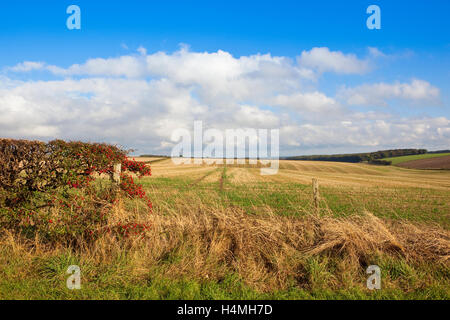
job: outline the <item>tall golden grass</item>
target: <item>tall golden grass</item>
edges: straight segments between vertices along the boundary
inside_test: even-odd
[[[153,226],[144,235],[123,239],[107,234],[102,235],[95,243],[83,244],[75,250],[81,261],[96,265],[111,265],[121,256],[127,256],[126,271],[138,279],[144,279],[153,273],[170,278],[184,277],[220,281],[230,274],[237,274],[246,284],[263,291],[288,288],[294,280],[296,286],[308,288],[311,284],[308,262],[312,259],[320,259],[334,263],[333,275],[327,281],[330,288],[344,288],[348,279],[363,279],[366,266],[379,262],[380,257],[387,257],[415,265],[432,263],[448,269],[450,253],[450,232],[438,226],[380,219],[368,212],[355,216],[339,218],[316,214],[300,217],[290,217],[275,215],[268,208],[258,215],[249,215],[239,208],[206,205],[192,192],[187,202],[185,198],[180,198],[174,203],[159,203],[152,214],[140,212],[138,201],[134,209],[125,209],[122,203],[112,210],[109,221],[111,225],[133,221],[149,223]],[[12,248],[19,254],[32,257],[58,254],[71,249],[62,246],[50,247],[40,242],[38,238],[26,241],[10,233],[2,238],[0,246]],[[366,284],[360,280],[361,287]]]

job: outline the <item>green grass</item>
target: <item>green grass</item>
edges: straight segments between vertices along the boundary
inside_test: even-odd
[[[315,300],[319,299],[340,300],[354,299],[358,300],[385,299],[428,299],[445,300],[449,299],[447,288],[443,285],[436,285],[422,289],[413,290],[409,292],[390,288],[373,292],[363,288],[356,288],[337,290],[324,289],[318,290],[310,290],[293,287],[285,290],[264,293],[253,290],[247,287],[240,282],[225,284],[221,284],[211,281],[203,282],[186,279],[179,280],[171,279],[155,279],[146,283],[113,284],[103,287],[96,287],[84,284],[80,290],[70,290],[64,287],[55,287],[44,279],[19,279],[13,282],[0,280],[0,299],[17,300],[86,300],[90,299],[101,300],[223,300],[244,300],[248,299],[261,300]]]
[[[442,153],[438,154],[424,154],[414,155],[395,157],[381,159],[383,160],[392,161],[392,165],[396,165],[401,163],[415,160],[426,159],[430,158],[446,156],[450,156],[450,153]]]
[[[127,257],[110,265],[95,265],[91,263],[80,261],[70,252],[32,260],[14,255],[10,250],[0,250],[0,299],[26,299],[52,300],[57,299],[80,300],[91,299],[176,300],[180,299],[195,300],[213,299],[229,300],[252,299],[271,299],[275,300],[288,299],[300,300],[309,299],[449,299],[448,270],[434,266],[423,266],[419,268],[407,264],[401,260],[382,258],[379,263],[382,273],[381,290],[370,291],[365,286],[367,275],[362,272],[356,275],[348,274],[349,284],[348,288],[331,289],[330,284],[336,277],[336,263],[328,258],[309,258],[305,260],[304,267],[307,272],[306,278],[301,280],[302,285],[298,286],[298,279],[292,279],[292,285],[285,289],[266,292],[259,291],[247,286],[237,274],[228,274],[220,281],[202,280],[185,277],[177,279],[164,277],[162,270],[156,268],[144,278],[135,279],[127,271]],[[70,290],[66,287],[67,265],[79,264],[82,271],[81,278],[81,290]]]

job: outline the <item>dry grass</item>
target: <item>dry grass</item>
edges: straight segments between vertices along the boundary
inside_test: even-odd
[[[284,288],[292,278],[303,279],[306,275],[302,273],[302,264],[305,257],[312,256],[325,256],[345,262],[347,271],[360,272],[369,264],[374,257],[385,254],[404,259],[409,263],[428,262],[448,264],[450,255],[450,232],[431,226],[417,226],[404,222],[386,222],[366,212],[365,216],[338,219],[327,217],[311,216],[300,218],[278,216],[270,213],[260,216],[247,215],[237,208],[232,210],[188,206],[182,209],[183,214],[172,213],[161,215],[156,214],[153,218],[153,228],[149,235],[148,246],[145,251],[148,255],[143,260],[156,262],[178,252],[180,260],[172,265],[167,271],[171,276],[194,275],[199,278],[212,278],[219,279],[227,272],[236,272],[248,283],[267,290],[271,288]]]
[[[270,292],[295,287],[311,291],[319,285],[328,290],[365,289],[366,269],[369,264],[383,265],[382,274],[389,275],[394,267],[386,260],[411,269],[418,279],[414,289],[387,276],[384,285],[403,291],[429,287],[431,283],[447,286],[450,276],[450,230],[436,224],[415,222],[399,219],[393,220],[376,216],[366,210],[357,215],[337,217],[325,205],[319,214],[313,214],[312,204],[298,209],[309,214],[293,216],[277,215],[270,206],[259,208],[258,214],[248,214],[243,207],[225,204],[216,200],[208,188],[214,188],[218,195],[223,189],[263,182],[280,182],[271,186],[276,189],[282,185],[282,181],[297,182],[304,179],[309,184],[311,175],[319,175],[321,184],[336,186],[330,181],[339,181],[344,185],[352,184],[356,179],[376,181],[390,185],[413,184],[426,174],[413,172],[409,176],[400,168],[388,169],[358,165],[333,165],[327,169],[323,163],[315,164],[314,172],[305,170],[306,163],[283,163],[278,176],[259,176],[257,168],[227,167],[227,186],[218,187],[224,170],[216,166],[174,166],[169,159],[156,162],[152,167],[154,177],[172,178],[189,176],[190,180],[180,188],[146,185],[154,204],[154,212],[148,215],[139,201],[124,201],[112,210],[108,221],[110,225],[129,222],[150,223],[152,227],[144,235],[128,238],[118,238],[109,234],[102,235],[96,242],[77,249],[62,247],[49,247],[38,239],[26,240],[5,231],[1,239],[0,247],[14,257],[20,257],[30,262],[54,256],[70,251],[81,265],[95,266],[84,272],[85,281],[95,281],[102,270],[115,269],[108,281],[120,283],[130,281],[144,285],[153,277],[176,279],[188,278],[200,281],[212,281],[219,284],[231,274],[236,275],[248,286],[261,292]],[[448,187],[445,178],[430,173],[428,183],[433,190]],[[37,266],[29,269],[17,267],[17,276],[26,277],[42,269]],[[199,191],[201,186],[212,195],[206,204]],[[0,264],[11,264],[10,260]]]
[[[150,216],[140,214],[138,207],[131,212],[119,207],[114,210],[110,220],[111,224],[130,221],[150,222],[152,227],[145,236],[119,240],[106,233],[95,244],[83,247],[77,253],[81,260],[96,265],[113,265],[119,256],[127,255],[128,259],[125,271],[136,280],[145,281],[153,272],[167,278],[176,279],[186,277],[201,280],[221,281],[229,274],[237,274],[248,285],[258,290],[265,291],[286,289],[294,282],[296,287],[311,288],[311,272],[308,268],[308,259],[326,259],[334,262],[337,266],[327,284],[331,289],[345,289],[345,278],[361,279],[357,286],[364,288],[364,271],[369,264],[378,264],[380,257],[390,257],[414,265],[433,263],[448,269],[450,253],[450,232],[436,226],[411,224],[403,221],[388,221],[380,219],[367,212],[363,215],[344,218],[333,218],[326,216],[312,215],[304,217],[287,217],[275,215],[268,210],[262,215],[248,215],[238,208],[230,208],[203,206],[200,200],[193,195],[189,204],[181,200],[175,205],[162,206]],[[9,233],[2,239],[2,247],[11,247],[15,254],[42,257],[68,250],[62,247],[48,248],[37,240],[23,242]]]

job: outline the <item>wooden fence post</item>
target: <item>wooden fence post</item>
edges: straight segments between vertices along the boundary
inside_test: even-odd
[[[113,171],[110,176],[112,182],[115,187],[117,204],[115,207],[116,212],[120,212],[122,209],[122,198],[120,192],[120,185],[119,187],[121,180],[121,163],[114,164]]]
[[[113,183],[120,184],[121,180],[120,178],[121,174],[121,163],[119,163],[114,165],[114,170],[112,174],[111,175],[111,180]]]
[[[313,178],[312,180],[313,192],[314,206],[317,213],[319,210],[319,204],[320,200],[319,187],[318,179],[317,178]]]

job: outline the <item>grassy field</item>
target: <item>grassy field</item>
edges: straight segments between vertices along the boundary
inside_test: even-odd
[[[423,159],[426,159],[438,157],[449,156],[450,154],[450,153],[439,153],[437,154],[425,154],[413,155],[397,157],[388,158],[384,158],[383,160],[392,161],[392,165],[396,165],[405,162]]]
[[[124,200],[112,214],[111,221],[126,221],[131,218],[152,223],[152,228],[145,237],[118,240],[104,236],[93,245],[78,251],[64,246],[50,247],[38,239],[27,240],[8,233],[2,237],[0,245],[0,298],[17,299],[311,299],[450,299],[450,172],[413,170],[389,166],[329,162],[281,161],[279,174],[261,177],[258,167],[246,165],[211,166],[205,165],[174,165],[170,159],[144,159],[151,162],[153,176],[141,180],[153,202],[153,213],[147,214],[138,200]],[[372,264],[379,265],[382,273],[382,290],[369,291],[366,287],[366,267]],[[80,265],[82,272],[82,289],[73,291],[66,289],[66,268],[72,264]],[[318,210],[313,206],[311,178],[318,178],[320,186],[320,206]]]

